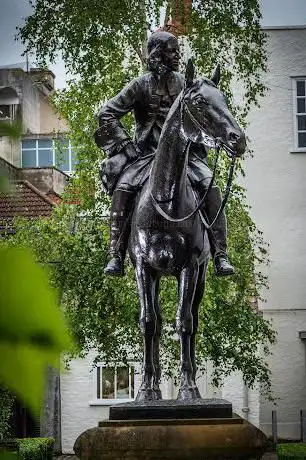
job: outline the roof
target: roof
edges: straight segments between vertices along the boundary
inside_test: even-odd
[[[26,180],[18,180],[12,182],[12,190],[8,193],[0,193],[0,221],[10,221],[15,217],[19,216],[23,217],[32,218],[43,216],[50,216],[55,203],[49,198],[43,194],[35,187]]]
[[[45,196],[55,204],[58,204],[62,202],[62,199],[60,195],[53,191],[48,191]]]
[[[302,24],[304,25],[288,25],[270,26],[262,26],[261,28],[264,30],[301,30],[306,29],[306,24]]]

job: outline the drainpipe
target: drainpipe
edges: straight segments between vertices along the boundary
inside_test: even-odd
[[[247,421],[249,417],[250,408],[249,407],[249,390],[246,384],[244,382],[243,391],[243,406],[242,410],[243,416]]]

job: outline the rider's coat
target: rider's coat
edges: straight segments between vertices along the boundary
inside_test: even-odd
[[[118,170],[116,181],[116,188],[133,189],[138,188],[144,181],[148,174],[164,122],[172,104],[183,88],[184,84],[184,75],[172,71],[161,77],[149,72],[133,80],[117,95],[108,101],[100,110],[98,114],[100,127],[97,133],[96,140],[98,144],[106,153],[109,159],[108,170],[116,170],[116,161],[119,160],[120,151],[131,139],[120,120],[127,113],[133,111],[135,120],[135,136],[134,141],[139,150],[139,158],[126,166],[123,172]],[[206,164],[206,152],[204,147],[193,144],[189,152],[189,177],[194,182],[208,182],[211,176],[211,172]]]

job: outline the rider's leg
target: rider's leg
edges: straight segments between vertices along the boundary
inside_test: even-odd
[[[112,257],[104,271],[106,274],[114,276],[124,276],[124,263],[128,241],[130,230],[130,220],[133,208],[136,191],[133,189],[116,189],[113,194],[110,218],[110,253]]]
[[[229,263],[227,252],[227,226],[225,212],[223,211],[211,229],[208,230],[208,236],[210,244],[211,253],[213,258],[214,266],[214,271],[216,276],[226,276],[234,274],[234,267]],[[222,201],[221,193],[219,187],[213,186],[209,191],[206,198],[206,202],[202,211],[207,218],[209,222],[212,222],[215,218],[220,207],[221,207]],[[202,181],[197,184],[200,196],[204,195],[207,189],[209,181]]]

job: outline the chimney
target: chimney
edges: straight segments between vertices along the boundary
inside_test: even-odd
[[[173,6],[170,10],[170,14],[165,20],[164,30],[166,30],[176,36],[183,35],[186,33],[187,28],[190,15],[192,0],[176,0],[173,2]]]

